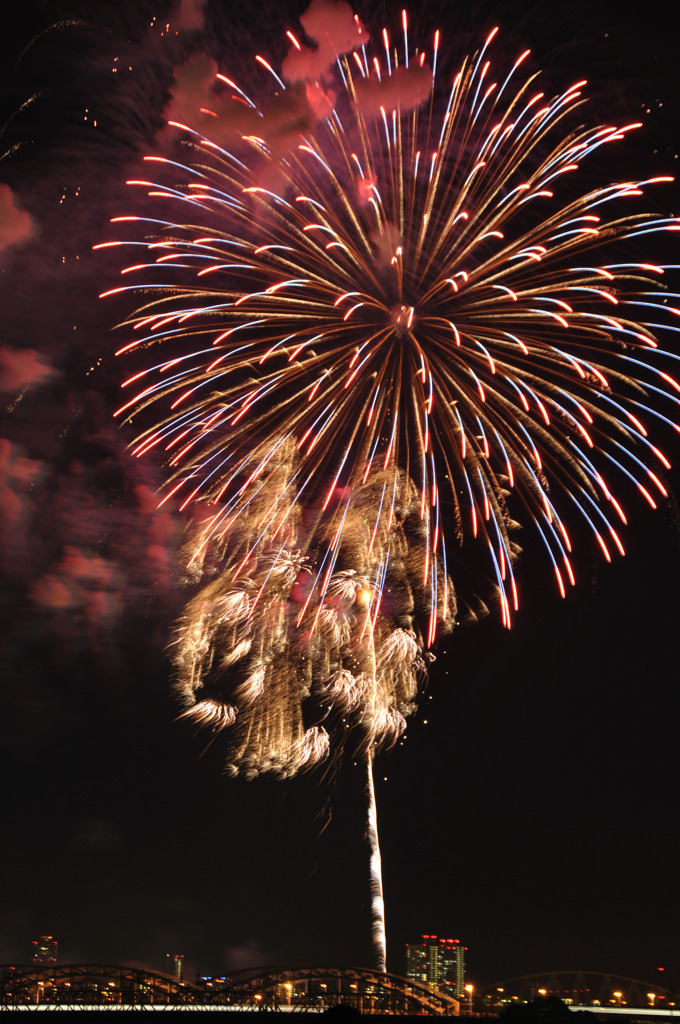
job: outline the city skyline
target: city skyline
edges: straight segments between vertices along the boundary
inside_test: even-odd
[[[509,1006],[556,999],[569,1006],[625,1015],[640,1009],[644,1015],[673,1016],[679,996],[676,990],[663,988],[663,971],[652,981],[584,971],[535,973],[484,986],[464,982],[462,957],[452,956],[456,942],[424,934],[422,943],[407,945],[407,974],[384,973],[376,969],[278,965],[244,969],[220,975],[185,974],[175,966],[184,959],[182,954],[167,955],[169,969],[162,972],[132,964],[58,963],[53,959],[18,965],[0,965],[0,1004],[41,1003],[67,1004],[98,1003],[147,1003],[248,1004],[259,1008],[290,1006],[312,1009],[343,1002],[369,1012],[403,1012],[408,1004],[419,1013],[497,1015]],[[461,996],[456,998],[453,988],[460,988]]]
[[[5,39],[3,102],[5,158],[0,173],[33,219],[34,238],[6,253],[0,290],[6,328],[3,433],[4,717],[0,735],[6,791],[0,962],[20,962],[35,935],[54,934],[68,960],[147,963],[182,948],[188,965],[211,973],[274,962],[371,963],[362,770],[351,764],[288,781],[232,781],[222,775],[222,753],[177,722],[164,646],[184,595],[174,584],[172,562],[181,535],[178,516],[153,510],[158,470],[132,460],[112,419],[120,381],[110,312],[94,296],[110,283],[92,250],[122,206],[123,182],[156,144],[174,70],[192,50],[188,43],[172,47],[148,23],[171,8],[150,2],[103,13],[93,1],[29,3]],[[677,506],[672,499],[655,512],[637,507],[626,532],[627,558],[606,566],[590,551],[578,566],[579,586],[564,602],[547,586],[529,538],[520,565],[523,607],[511,633],[493,616],[458,630],[437,648],[427,691],[402,745],[375,762],[386,899],[388,969],[400,974],[402,946],[422,934],[459,935],[470,951],[466,972],[479,984],[533,971],[579,966],[648,979],[660,966],[674,985],[678,896],[674,847],[677,693],[674,677],[680,560]],[[584,120],[643,116],[646,124],[622,158],[623,173],[676,167],[679,75],[670,45],[677,21],[659,2],[641,27],[632,14],[583,3],[559,14],[543,1],[519,20],[517,4],[486,2],[441,22],[448,43],[481,41],[496,22],[512,59],[527,45],[560,88],[586,74],[592,78]],[[279,37],[307,5],[292,10],[272,1],[272,35],[228,8],[207,5],[211,36],[201,46],[243,69],[256,51],[276,55]],[[441,9],[414,13],[414,32],[428,29]],[[239,54],[227,43],[239,32]],[[680,213],[676,189],[670,211]]]

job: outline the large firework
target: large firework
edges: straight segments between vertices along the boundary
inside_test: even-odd
[[[150,296],[125,325],[132,336],[119,351],[144,350],[144,367],[125,383],[132,393],[118,413],[138,425],[136,453],[163,452],[170,471],[166,496],[195,512],[186,561],[190,577],[200,588],[187,607],[173,644],[178,688],[191,720],[229,737],[228,769],[289,775],[350,744],[368,763],[378,960],[384,967],[379,859],[371,769],[374,752],[400,735],[416,702],[429,647],[456,622],[454,559],[484,555],[505,626],[518,606],[511,535],[516,520],[537,531],[560,593],[575,582],[570,531],[593,536],[606,559],[623,550],[619,532],[631,483],[651,505],[666,491],[657,473],[670,464],[648,437],[649,423],[674,425],[680,387],[668,373],[656,339],[678,315],[663,284],[665,266],[637,261],[640,236],[680,227],[675,220],[639,212],[638,196],[659,178],[578,189],[578,182],[637,125],[579,128],[582,81],[553,98],[545,96],[525,52],[497,78],[490,59],[495,31],[441,88],[437,76],[439,32],[430,49],[410,51],[405,13],[396,46],[384,31],[371,50],[365,29],[342,6],[314,3],[302,23],[316,50],[295,38],[279,75],[261,56],[256,57],[268,97],[259,103],[221,73],[214,82],[210,103],[172,125],[183,145],[177,158],[148,157],[160,180],[131,182],[149,194],[154,215],[115,218],[142,226],[153,237],[112,244],[138,245],[144,258],[124,271],[140,282],[117,288]]]

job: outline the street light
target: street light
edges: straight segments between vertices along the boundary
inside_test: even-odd
[[[647,993],[647,997],[650,1001],[651,1007],[654,1008],[655,1003],[656,993],[650,992],[651,993]]]
[[[614,991],[613,995],[617,1001],[618,1006],[621,1007],[622,993],[621,991]]]
[[[463,987],[465,991],[468,995],[468,1012],[472,1014],[472,1003],[474,988],[473,984],[468,984]]]

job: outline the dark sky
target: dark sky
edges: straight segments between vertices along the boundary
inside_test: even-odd
[[[287,781],[230,781],[221,775],[218,749],[201,758],[201,744],[175,718],[164,648],[183,599],[172,572],[182,525],[175,512],[154,510],[160,468],[131,458],[112,416],[120,380],[110,330],[121,311],[95,298],[112,280],[112,265],[90,247],[107,236],[109,217],[125,211],[124,181],[156,143],[174,69],[194,50],[205,50],[242,81],[256,51],[281,59],[283,35],[306,5],[278,2],[240,12],[209,1],[204,32],[168,38],[161,32],[169,3],[25,3],[4,39],[0,177],[32,220],[13,213],[1,230],[23,236],[1,256],[0,301],[3,310],[0,514],[2,518],[2,884],[0,888],[0,962],[24,961],[39,933],[58,937],[61,960],[141,963],[162,969],[166,952],[184,952],[192,969],[215,972],[256,963],[367,964],[371,961],[362,769],[352,766]],[[522,613],[509,634],[494,617],[455,632],[438,654],[418,717],[409,723],[406,743],[379,760],[377,773],[390,969],[403,971],[402,946],[425,932],[458,938],[467,946],[470,977],[481,985],[537,970],[596,969],[651,981],[659,965],[677,986],[677,761],[680,529],[675,500],[655,513],[640,507],[625,535],[630,555],[608,567],[586,546],[577,558],[580,584],[563,602],[546,582],[547,572],[529,539],[522,567]],[[477,42],[498,22],[512,57],[530,44],[553,82],[565,86],[585,74],[592,79],[592,117],[647,121],[626,158],[668,174],[676,167],[680,81],[675,56],[679,25],[672,5],[656,1],[622,17],[619,5],[536,3],[526,11],[508,2],[432,6],[420,15],[426,29],[440,23],[449,48]],[[394,10],[385,3],[378,11],[358,8],[365,21],[378,29]]]

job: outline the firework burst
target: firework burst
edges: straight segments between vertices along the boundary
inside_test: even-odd
[[[484,553],[506,627],[518,605],[511,532],[517,520],[537,531],[561,595],[574,579],[570,526],[582,523],[608,559],[622,548],[625,495],[631,483],[652,507],[666,492],[659,475],[670,463],[649,438],[649,424],[674,426],[680,389],[656,340],[679,316],[662,284],[666,266],[635,262],[635,238],[680,227],[676,220],[636,211],[644,188],[671,179],[627,180],[579,191],[585,168],[639,125],[576,127],[584,82],[546,98],[525,52],[497,78],[490,59],[496,30],[441,88],[437,75],[439,32],[431,49],[410,51],[405,13],[396,46],[384,31],[370,53],[366,31],[353,18],[331,54],[309,50],[294,37],[280,76],[263,57],[256,58],[272,94],[260,107],[233,81],[218,74],[211,104],[187,124],[173,123],[187,158],[147,157],[160,179],[130,182],[147,192],[158,214],[117,218],[154,233],[150,239],[105,243],[139,246],[144,258],[123,271],[142,281],[111,290],[151,295],[124,325],[132,336],[119,352],[145,351],[145,367],[129,379],[119,416],[140,423],[135,451],[164,453],[170,472],[165,498],[196,510],[186,564],[201,589],[189,604],[175,639],[175,664],[188,718],[215,731],[229,728],[231,771],[293,773],[351,741],[371,765],[374,750],[398,737],[415,704],[427,649],[456,620],[451,553],[466,545]]]

